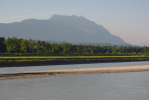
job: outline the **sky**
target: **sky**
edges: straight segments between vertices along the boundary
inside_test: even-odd
[[[139,44],[148,42],[149,45],[149,0],[0,0],[0,23],[6,23],[19,22],[26,19],[49,19],[53,14],[62,15],[67,15],[69,16],[74,15],[79,16],[83,16],[89,20],[93,21],[98,24],[103,26],[112,34],[121,37],[124,41],[133,45],[139,45]]]

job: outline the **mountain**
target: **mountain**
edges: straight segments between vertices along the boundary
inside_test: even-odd
[[[139,44],[141,46],[149,46],[149,41],[146,41],[146,42]]]
[[[27,39],[42,40],[47,40],[60,42],[63,41],[73,43],[77,43],[75,42],[82,43],[101,43],[120,44],[126,44],[124,45],[128,44],[119,37],[114,35],[113,35],[106,29],[101,25],[99,25],[94,22],[89,20],[82,16],[79,17],[74,15],[70,16],[54,15],[49,19],[45,20],[28,19],[20,22],[8,23],[9,24],[4,23],[0,23],[0,37],[4,36],[5,38],[10,37],[14,37]]]

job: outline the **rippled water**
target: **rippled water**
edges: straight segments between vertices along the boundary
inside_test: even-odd
[[[0,100],[146,100],[144,96],[144,95],[148,96],[149,94],[149,90],[148,92],[149,86],[149,72],[131,72],[127,73],[117,73],[95,74],[83,74],[79,75],[59,76],[55,76],[39,78],[25,79],[0,80]],[[98,67],[102,67],[125,66],[136,65],[133,63],[137,63],[137,65],[144,65],[148,63],[149,63],[149,62],[130,62],[128,63],[111,63],[105,64],[107,63],[91,64],[67,65],[62,65],[56,66],[57,68],[64,69],[69,67],[74,68],[88,68],[88,67],[92,68],[97,66]],[[42,67],[36,66],[40,68]],[[45,66],[46,68],[49,66]],[[37,67],[32,67],[35,68]]]

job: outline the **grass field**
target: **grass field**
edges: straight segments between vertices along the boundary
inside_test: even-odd
[[[111,62],[120,61],[138,61],[149,60],[149,56],[139,56],[141,55],[137,56],[132,55],[130,56],[0,56],[0,63],[1,67],[3,65],[10,65],[12,63],[37,63],[42,62],[44,65],[44,62],[54,63],[53,62],[56,64],[56,60],[58,62],[66,62],[68,63],[72,61],[80,62],[84,61],[89,62],[99,61],[100,62],[106,62],[113,61]]]
[[[21,58],[32,59],[36,58],[39,59],[37,58],[42,59],[77,59],[81,58],[85,59],[83,58],[87,59],[92,58],[90,59],[95,58],[149,58],[149,56],[10,56],[6,57],[0,57],[0,59],[21,59],[19,58],[23,59]]]
[[[18,61],[16,60],[21,61],[21,60],[24,61],[31,60],[35,61],[36,59],[36,61],[41,60],[45,61],[48,60],[53,60],[57,59],[55,60],[61,59],[59,60],[64,60],[68,59],[67,60],[77,59],[81,60],[79,59],[98,59],[100,60],[105,59],[110,60],[108,59],[113,60],[120,60],[118,59],[124,60],[131,59],[129,60],[135,59],[139,59],[137,60],[141,59],[139,60],[144,59],[149,59],[149,56],[0,56],[0,62],[11,61],[9,60],[14,61]]]

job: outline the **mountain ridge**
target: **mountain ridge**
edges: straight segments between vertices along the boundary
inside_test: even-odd
[[[98,43],[102,43],[121,44],[128,44],[119,37],[111,34],[110,32],[101,25],[96,24],[94,21],[91,21],[82,16],[79,17],[74,15],[70,16],[58,15],[54,15],[49,19],[45,20],[29,19],[23,20],[20,22],[11,23],[3,24],[5,23],[0,23],[0,31],[1,35],[5,37],[5,38],[9,37],[13,37],[30,39],[41,40],[49,40],[61,42],[61,41],[65,41],[70,43],[77,42],[81,42]]]

